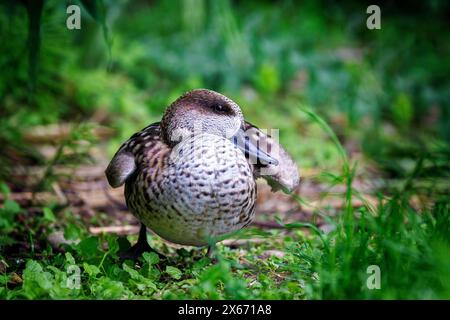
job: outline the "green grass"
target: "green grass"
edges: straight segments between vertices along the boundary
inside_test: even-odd
[[[42,216],[33,218],[31,228],[20,225],[15,218],[24,211],[13,200],[7,200],[1,210],[0,221],[2,247],[9,247],[14,241],[9,234],[27,233],[31,251],[15,260],[7,256],[2,256],[2,263],[9,266],[1,277],[0,297],[6,299],[35,299],[39,298],[66,299],[257,299],[432,299],[450,298],[450,216],[449,203],[436,201],[429,209],[417,210],[410,205],[411,183],[406,182],[403,191],[388,198],[380,195],[378,206],[369,205],[353,210],[352,197],[361,197],[352,187],[355,166],[350,166],[345,152],[332,130],[323,119],[308,109],[306,114],[329,134],[343,160],[343,175],[337,178],[346,182],[345,209],[335,218],[326,218],[335,227],[327,235],[312,224],[302,222],[286,224],[279,220],[285,229],[266,232],[250,229],[239,233],[233,237],[258,236],[265,240],[263,244],[249,246],[241,250],[218,245],[218,263],[212,263],[201,250],[170,249],[158,239],[151,239],[153,244],[169,256],[169,261],[160,261],[155,254],[145,254],[137,264],[130,261],[120,262],[117,253],[130,245],[127,239],[109,235],[97,237],[89,235],[85,227],[70,214],[63,219],[49,208],[44,208]],[[34,241],[45,242],[45,233],[64,227],[64,237],[69,240],[80,240],[78,244],[64,245],[64,252],[54,252],[48,244],[41,252],[34,252],[33,245]],[[367,271],[373,264],[380,269],[380,288],[370,290],[366,284],[370,275]],[[78,290],[69,286],[78,282],[73,276],[77,270],[80,275]],[[265,255],[268,250],[276,250],[284,256]],[[10,193],[4,183],[2,189],[5,197]],[[418,165],[412,174],[416,175],[422,166]],[[297,198],[303,203],[307,203],[305,199]]]
[[[18,259],[25,259],[16,266],[14,259],[3,256],[9,265],[8,272],[1,274],[0,297],[6,299],[26,298],[79,299],[138,299],[142,298],[163,299],[366,299],[374,298],[389,299],[441,299],[450,297],[450,267],[448,258],[450,251],[450,214],[448,203],[435,203],[431,209],[418,212],[410,207],[405,198],[397,196],[374,208],[362,208],[357,211],[349,210],[334,221],[336,229],[327,235],[312,226],[306,225],[315,232],[305,232],[305,223],[294,223],[284,226],[292,232],[274,231],[259,235],[265,239],[264,244],[238,250],[218,245],[218,264],[213,264],[197,250],[174,250],[166,247],[156,239],[151,240],[170,255],[169,262],[159,262],[157,256],[145,255],[137,265],[130,262],[120,263],[117,256],[118,248],[127,241],[116,236],[94,237],[72,225],[66,228],[66,236],[74,227],[76,238],[82,241],[76,245],[67,245],[65,253],[55,252],[49,247],[38,253],[32,250]],[[3,246],[7,245],[5,230],[21,230],[20,225],[14,225],[12,217],[22,211],[13,201],[7,201],[2,211]],[[366,285],[369,275],[366,269],[371,265],[377,265],[381,271],[381,289],[369,290]],[[71,275],[68,268],[75,268],[81,271],[81,289],[74,290],[66,287]],[[54,222],[53,214],[44,214],[38,223],[42,227]],[[268,249],[283,252],[283,257],[272,256],[260,259]],[[23,282],[14,284],[14,274],[21,274]],[[33,236],[30,231],[29,242],[37,241]],[[102,244],[107,244],[106,250]]]

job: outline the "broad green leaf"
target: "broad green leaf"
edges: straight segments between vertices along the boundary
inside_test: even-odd
[[[116,281],[109,278],[103,276],[91,285],[91,289],[93,293],[97,299],[116,299],[121,298],[125,291],[125,289],[122,282]]]
[[[88,237],[90,238],[83,239],[77,246],[77,248],[79,252],[82,256],[86,258],[90,258],[96,256],[99,252],[99,241],[98,237]]]
[[[68,224],[64,231],[64,238],[67,240],[76,240],[80,238],[81,231],[80,230],[75,224]]]
[[[46,207],[43,209],[44,219],[51,222],[55,222],[56,220],[56,218],[53,212],[50,208]]]
[[[122,267],[124,271],[125,271],[129,274],[131,278],[135,280],[139,280],[142,276],[135,270],[124,263],[123,263]]]
[[[90,277],[94,277],[95,276],[101,272],[99,268],[98,267],[94,265],[90,265],[86,263],[83,263],[83,268],[84,270]]]
[[[157,264],[160,260],[158,254],[157,254],[154,252],[144,252],[142,256],[143,258],[148,264],[152,265]]]
[[[166,271],[167,275],[168,274],[173,278],[177,280],[179,280],[181,278],[182,274],[181,270],[178,269],[178,268],[171,266],[167,266],[165,271]]]
[[[7,199],[4,202],[3,209],[9,213],[15,214],[21,212],[22,210],[19,204],[13,200]]]
[[[109,254],[115,255],[119,250],[119,245],[117,236],[113,235],[107,235],[106,238],[106,240],[108,244],[108,251],[111,253]]]
[[[10,195],[10,190],[7,184],[3,182],[0,182],[0,192],[6,197],[4,198],[8,198]]]

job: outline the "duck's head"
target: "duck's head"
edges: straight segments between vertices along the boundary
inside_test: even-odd
[[[244,120],[242,112],[238,104],[227,97],[217,92],[206,89],[196,89],[186,93],[180,97],[169,106],[166,111],[161,122],[162,136],[163,140],[170,146],[174,146],[185,138],[198,134],[205,133],[216,135],[231,140],[242,150],[248,155],[255,157],[263,164],[276,164],[278,161],[260,149],[250,141],[246,137],[244,130]]]

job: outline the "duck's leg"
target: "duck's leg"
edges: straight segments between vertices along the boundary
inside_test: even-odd
[[[153,252],[157,254],[160,258],[164,258],[164,256],[157,252],[157,251],[150,247],[147,240],[147,234],[146,227],[142,222],[141,224],[138,240],[136,244],[126,251],[119,254],[120,258],[125,259],[123,260],[128,259],[135,260],[141,256],[144,252]]]
[[[212,258],[214,254],[214,250],[212,245],[209,245],[207,249],[206,255],[208,258]]]
[[[206,257],[210,258],[212,263],[215,264],[218,262],[216,254],[216,248],[215,244],[213,245],[209,245],[206,253]]]

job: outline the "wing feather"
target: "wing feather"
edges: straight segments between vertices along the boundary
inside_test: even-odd
[[[129,138],[127,141],[123,143],[110,162],[105,172],[105,174],[110,185],[114,188],[119,187],[125,183],[128,177],[132,175],[148,150],[152,149],[158,144],[164,144],[160,137],[160,123],[156,122],[146,127]]]
[[[273,191],[275,191],[286,188],[290,191],[297,187],[300,181],[298,167],[291,157],[283,147],[269,135],[260,130],[259,128],[248,122],[245,122],[244,128],[247,136],[252,140],[254,144],[279,161],[278,165],[270,165],[254,164],[254,174],[258,177],[262,177],[267,180]]]

